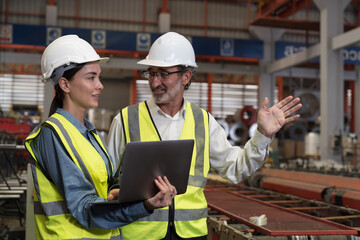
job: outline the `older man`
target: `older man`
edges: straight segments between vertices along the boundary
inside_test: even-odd
[[[190,85],[194,68],[196,68],[195,55],[192,45],[184,36],[173,32],[168,32],[157,39],[151,47],[147,57],[137,63],[148,67],[143,76],[148,79],[152,95],[149,100],[123,109],[113,120],[108,137],[108,142],[109,151],[121,167],[122,156],[127,142],[136,141],[154,141],[184,139],[194,139],[195,146],[186,193],[175,197],[171,206],[166,208],[155,210],[153,214],[121,228],[124,239],[206,239],[207,233],[207,202],[203,192],[210,167],[217,170],[220,175],[236,183],[241,181],[261,167],[268,154],[268,147],[274,134],[286,123],[296,120],[300,115],[290,115],[301,108],[300,99],[289,96],[270,108],[268,108],[269,101],[266,97],[258,112],[258,128],[254,135],[246,144],[243,149],[237,146],[233,146],[228,142],[224,131],[211,114],[184,99],[184,92]]]

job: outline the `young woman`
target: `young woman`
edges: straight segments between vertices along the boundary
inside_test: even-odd
[[[116,190],[108,194],[109,180],[114,175],[115,169],[114,164],[103,141],[94,127],[85,117],[87,109],[97,107],[99,99],[103,86],[100,80],[101,70],[99,62],[108,60],[108,58],[100,58],[91,45],[76,35],[68,35],[59,38],[52,42],[44,51],[41,62],[43,81],[51,81],[55,88],[55,96],[52,103],[48,119],[37,127],[26,139],[25,146],[34,159],[32,170],[34,181],[34,208],[37,239],[120,239],[120,232],[118,228],[140,218],[148,216],[154,209],[169,206],[177,190],[170,184],[166,177],[158,177],[155,182],[159,189],[157,194],[146,201],[118,206],[111,205],[103,211],[95,211],[92,205],[96,202],[105,202],[107,198],[112,200],[117,194]]]

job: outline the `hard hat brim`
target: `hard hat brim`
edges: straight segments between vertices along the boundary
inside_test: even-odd
[[[73,62],[76,64],[81,64],[91,62],[96,62],[103,63],[108,61],[111,59],[108,57],[101,57],[93,61],[79,62]],[[43,74],[43,76],[41,80],[41,82],[47,83],[45,82],[50,82],[50,77],[53,71],[52,71],[50,72],[49,72],[45,74]],[[55,67],[54,69],[55,69],[59,67]]]
[[[170,64],[166,62],[163,61],[153,60],[144,59],[139,61],[138,60],[137,64],[142,65],[150,66],[163,67],[171,67],[180,65],[184,65],[194,67],[199,67],[195,64],[196,65],[190,64],[176,63]]]

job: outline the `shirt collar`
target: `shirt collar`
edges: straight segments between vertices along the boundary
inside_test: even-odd
[[[88,131],[94,132],[96,131],[95,128],[90,121],[89,121],[85,118],[84,117],[84,122],[85,126],[69,112],[61,108],[59,108],[55,111],[64,117],[80,131],[80,133],[85,134],[87,130]]]
[[[156,103],[152,95],[150,99],[146,101],[147,104],[151,115],[154,116],[157,114],[159,114],[165,116],[169,116],[165,113],[164,113]],[[179,115],[183,117],[183,118],[185,117],[186,109],[186,102],[184,99],[181,109],[179,111]]]

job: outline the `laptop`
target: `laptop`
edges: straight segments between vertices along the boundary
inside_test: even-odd
[[[159,191],[158,187],[154,184],[154,179],[160,176],[166,176],[171,184],[176,187],[177,194],[182,194],[186,192],[190,168],[194,145],[194,140],[169,140],[165,141],[131,142],[126,144],[123,160],[122,174],[120,180],[120,190],[118,200],[92,204],[95,206],[105,204],[119,204],[146,200],[156,195]]]

